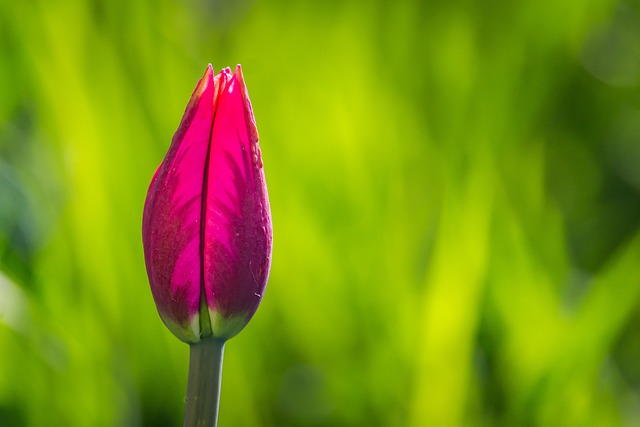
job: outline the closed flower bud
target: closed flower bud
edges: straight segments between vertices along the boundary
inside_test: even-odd
[[[254,117],[240,66],[232,73],[228,67],[215,76],[210,64],[193,94],[167,153],[151,181],[144,208],[142,232],[146,266],[152,293],[162,320],[177,337],[188,343],[195,343],[206,337],[226,339],[236,335],[253,316],[263,296],[270,268],[272,241],[272,227],[263,166]]]

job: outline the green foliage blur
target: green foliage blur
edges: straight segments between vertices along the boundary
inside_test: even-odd
[[[156,312],[146,277],[141,242],[141,215],[147,187],[171,140],[192,91],[210,61],[216,69],[242,63],[258,126],[274,222],[273,267],[264,301],[248,327],[226,347],[219,426],[595,426],[638,426],[640,417],[640,4],[613,0],[258,1],[188,0],[0,0],[0,426],[181,426],[187,375],[188,347],[169,334]]]

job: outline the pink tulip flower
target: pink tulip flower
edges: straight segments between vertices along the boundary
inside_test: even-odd
[[[253,316],[264,294],[271,262],[272,226],[263,166],[254,117],[240,66],[232,73],[228,67],[215,76],[210,64],[194,91],[167,153],[152,179],[144,208],[142,232],[146,266],[152,293],[159,313],[166,326],[181,340],[192,344],[208,337],[225,340],[237,334]]]

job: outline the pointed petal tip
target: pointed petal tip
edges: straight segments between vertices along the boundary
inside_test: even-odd
[[[209,84],[213,82],[213,78],[215,74],[212,64],[208,64],[203,77],[200,82],[203,82],[205,87]]]
[[[212,65],[209,63],[202,78],[198,82],[185,109],[182,120],[174,136],[174,140],[176,138],[180,139],[186,131],[192,119],[198,104],[209,88],[215,88],[214,83],[214,73]],[[214,95],[205,95],[209,97]]]
[[[257,142],[259,138],[254,116],[251,102],[249,98],[248,90],[245,82],[241,64],[236,64],[235,71],[233,77],[238,83],[237,87],[240,91],[247,116],[247,123],[249,134],[253,141]]]
[[[212,64],[208,64],[205,71],[204,75],[201,81],[205,82],[208,84],[213,81],[213,78],[215,74]]]
[[[202,78],[198,82],[193,94],[190,106],[192,106],[198,98],[200,98],[207,88],[208,86],[213,84],[213,79],[214,73],[212,65],[208,64],[207,68]]]
[[[234,75],[238,81],[239,81],[242,86],[245,86],[244,80],[244,76],[243,76],[241,64],[237,64],[235,70]]]

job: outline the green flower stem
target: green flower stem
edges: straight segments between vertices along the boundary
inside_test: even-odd
[[[184,427],[213,427],[217,425],[223,356],[225,341],[217,339],[208,338],[190,346],[190,358],[184,423]]]

